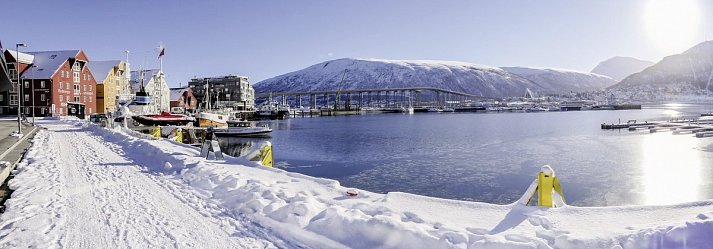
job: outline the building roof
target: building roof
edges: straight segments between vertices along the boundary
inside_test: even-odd
[[[33,70],[26,70],[22,75],[24,78],[29,79],[33,78],[36,79],[48,79],[59,69],[62,64],[70,58],[75,58],[79,54],[80,50],[65,50],[61,51],[52,51],[30,52],[26,53],[34,56],[34,60],[33,65],[38,67]]]
[[[93,61],[89,62],[89,69],[92,73],[97,81],[98,84],[102,84],[108,74],[114,67],[118,67],[121,62],[121,60],[108,60],[106,61]]]
[[[191,88],[185,87],[187,88],[171,88],[170,91],[170,99],[171,101],[175,101],[179,100],[184,93],[185,92]]]
[[[131,71],[131,79],[130,83],[132,88],[135,89],[139,89],[141,85],[141,80],[139,71]],[[159,73],[159,69],[149,69],[147,70],[141,70],[141,74],[143,72],[144,86],[146,86],[154,75],[156,75]]]
[[[14,61],[16,56],[19,58],[19,62],[25,64],[30,64],[33,62],[34,58],[34,56],[23,52],[19,52],[19,54],[14,50],[9,50],[8,48],[7,52],[13,59]]]

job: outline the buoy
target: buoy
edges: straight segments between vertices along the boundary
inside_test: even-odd
[[[354,189],[350,189],[346,191],[346,195],[350,197],[354,197],[358,195],[358,191]]]

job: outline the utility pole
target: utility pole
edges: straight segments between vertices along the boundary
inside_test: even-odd
[[[32,124],[34,127],[35,123],[35,108],[34,93],[35,95],[34,88],[34,68],[38,68],[37,67],[36,65],[32,65],[30,69],[31,69],[31,92],[32,110]]]

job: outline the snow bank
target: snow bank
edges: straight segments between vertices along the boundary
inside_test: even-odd
[[[381,194],[360,190],[358,197],[349,197],[344,194],[349,189],[332,180],[312,177],[260,166],[243,158],[226,157],[226,161],[211,161],[200,158],[196,148],[161,139],[157,140],[143,139],[131,132],[104,129],[97,126],[77,123],[88,132],[119,147],[147,173],[158,175],[184,185],[193,196],[185,198],[202,198],[215,203],[230,217],[249,219],[259,226],[268,228],[283,240],[314,248],[661,248],[709,248],[713,241],[713,200],[665,206],[587,207],[568,206],[556,209],[549,209],[516,205],[499,205],[432,198],[404,193]],[[275,153],[279,154],[280,148],[275,148]],[[29,160],[37,154],[31,154]]]

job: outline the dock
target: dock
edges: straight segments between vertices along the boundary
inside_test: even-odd
[[[696,119],[685,119],[681,120],[674,120],[663,122],[650,122],[646,121],[642,123],[635,120],[629,120],[625,123],[602,123],[600,128],[604,130],[621,129],[627,129],[632,132],[637,131],[648,131],[649,133],[666,132],[670,132],[674,135],[691,134],[698,138],[709,137],[713,137],[713,120],[707,119],[702,120]]]

